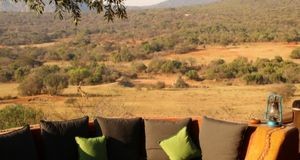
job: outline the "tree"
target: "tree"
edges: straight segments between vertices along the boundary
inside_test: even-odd
[[[123,3],[124,0],[14,0],[14,2],[25,2],[25,3],[29,8],[30,9],[35,11],[39,14],[43,14],[46,5],[49,5],[54,6],[55,10],[55,14],[61,19],[65,18],[64,17],[64,13],[71,13],[71,15],[73,19],[75,24],[77,25],[80,20],[81,16],[81,6],[86,6],[91,10],[95,10],[99,14],[104,11],[104,18],[109,21],[113,21],[114,17],[116,16],[119,18],[124,19],[122,18],[127,18],[126,8]]]
[[[59,73],[54,73],[52,74],[48,74],[50,75],[46,76],[43,83],[44,83],[45,89],[46,92],[52,95],[58,95],[63,89],[68,87],[68,77],[66,75]]]
[[[86,78],[88,78],[91,74],[89,70],[87,69],[89,68],[84,68],[78,67],[80,68],[75,68],[70,70],[68,73],[70,77],[70,83],[76,85],[77,85]]]
[[[65,74],[61,73],[60,68],[57,66],[43,66],[41,67],[36,69],[31,73],[23,80],[21,82],[18,88],[21,95],[32,96],[32,95],[36,95],[44,93],[47,93],[52,95],[56,95],[60,93],[63,89],[68,87],[68,78]]]
[[[31,74],[27,76],[26,79],[23,80],[18,87],[19,93],[22,95],[26,96],[30,96],[37,95],[42,93],[43,85],[43,81],[41,77],[40,77],[36,74]]]

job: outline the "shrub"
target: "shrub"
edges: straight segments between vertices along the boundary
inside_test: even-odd
[[[121,80],[117,83],[120,85],[124,87],[134,87],[134,85],[130,79],[126,77],[125,77],[121,78]]]
[[[285,68],[283,72],[283,75],[287,82],[290,83],[300,83],[300,66],[289,66]]]
[[[77,85],[86,78],[88,78],[91,74],[88,68],[87,68],[77,67],[79,68],[74,68],[68,71],[69,77],[70,79],[69,80],[71,84],[76,85]]]
[[[35,124],[39,123],[40,119],[41,119],[44,117],[44,113],[40,110],[28,107],[26,107],[19,105],[11,105],[13,106],[8,106],[3,109],[0,110],[0,122],[1,120],[0,126],[0,130],[9,128],[18,127],[28,124]]]
[[[245,75],[243,79],[245,80],[247,84],[267,84],[269,83],[269,79],[263,76],[262,74],[258,73],[251,73],[246,75]]]
[[[108,82],[115,82],[119,77],[120,79],[120,75],[121,76],[119,72],[115,71],[110,71],[108,72],[103,75],[102,76],[102,81],[103,83]]]
[[[290,57],[294,59],[300,59],[300,48],[295,48],[297,49],[294,49],[291,53]]]
[[[84,81],[88,83],[93,85],[108,82],[113,82],[120,77],[120,76],[119,72],[113,70],[107,67],[103,64],[100,65],[96,64],[94,65],[92,65],[88,68],[91,75],[85,78],[84,77]]]
[[[0,82],[7,82],[12,80],[13,78],[13,72],[9,70],[5,69],[5,70],[0,68]]]
[[[179,76],[174,85],[175,88],[187,88],[190,86],[182,79],[181,75],[180,78]]]
[[[142,45],[143,51],[148,54],[150,53],[157,52],[164,50],[164,44],[159,40],[153,40],[150,42],[144,42]]]
[[[155,83],[154,88],[157,89],[162,89],[166,87],[166,86],[164,82],[159,81]]]
[[[129,62],[135,59],[135,58],[131,52],[127,49],[124,49],[119,52],[116,52],[112,54],[112,60],[115,62]]]
[[[62,59],[67,61],[74,60],[76,56],[74,53],[66,53],[68,54],[64,54],[62,58]]]
[[[42,93],[43,85],[43,81],[42,77],[40,77],[35,74],[32,74],[28,76],[23,80],[18,87],[19,93],[22,95],[28,96],[37,95]]]
[[[186,72],[185,75],[187,77],[192,80],[196,80],[196,81],[200,80],[200,78],[197,71],[195,70],[190,70]]]
[[[185,43],[181,43],[183,44],[176,45],[174,49],[174,52],[177,54],[183,54],[194,50],[198,47],[196,45],[192,45]]]
[[[144,72],[147,68],[147,66],[142,62],[133,62],[132,64],[131,62],[131,67],[132,71],[136,72],[136,73],[140,72]]]
[[[23,80],[20,84],[18,88],[20,94],[23,95],[29,96],[36,95],[43,93],[47,93],[53,95],[55,95],[59,93],[65,88],[68,86],[68,78],[66,75],[59,73],[60,69],[56,66],[44,66],[37,69],[36,69]]]
[[[213,61],[209,64],[205,74],[208,79],[229,79],[241,77],[245,75],[253,72],[257,70],[258,69],[251,64],[253,63],[249,63],[247,59],[243,57],[238,57],[240,58],[235,59],[230,63],[225,63],[225,61],[221,59],[219,60]]]
[[[25,77],[26,76],[30,73],[30,68],[28,67],[19,67],[16,71],[15,69],[14,75],[14,79],[19,82],[21,82]]]
[[[52,95],[56,95],[60,93],[63,89],[68,87],[68,79],[66,75],[59,73],[54,73],[52,74],[48,74],[50,75],[46,76],[43,82],[43,84],[45,87],[45,92]]]
[[[160,71],[161,70],[161,66],[166,62],[166,60],[160,59],[154,59],[152,60],[151,60],[148,66],[147,70],[148,72],[152,72],[156,73]]]
[[[182,63],[178,61],[174,60],[166,60],[168,61],[164,61],[166,62],[160,66],[162,67],[160,68],[163,73],[175,73],[179,71],[182,65]]]

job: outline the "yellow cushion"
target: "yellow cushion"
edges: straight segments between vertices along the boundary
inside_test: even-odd
[[[248,147],[248,148],[245,160],[275,160],[279,153],[281,145],[282,145],[288,131],[288,127],[281,127],[273,128],[266,126],[259,126],[255,131],[251,137]]]

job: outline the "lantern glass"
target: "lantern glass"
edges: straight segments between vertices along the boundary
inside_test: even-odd
[[[282,123],[282,97],[278,95],[274,94],[271,94],[268,98],[267,105],[266,118],[268,125],[273,127],[276,126],[280,126]]]
[[[280,115],[279,111],[279,107],[278,103],[274,102],[273,102],[270,107],[270,109],[268,115],[268,120],[278,122]]]

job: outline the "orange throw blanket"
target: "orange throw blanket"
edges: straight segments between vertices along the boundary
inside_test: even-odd
[[[280,148],[283,143],[284,140],[287,132],[288,132],[288,127],[279,127],[273,128],[266,126],[259,126],[255,131],[251,137],[245,160],[275,160],[279,153]]]

